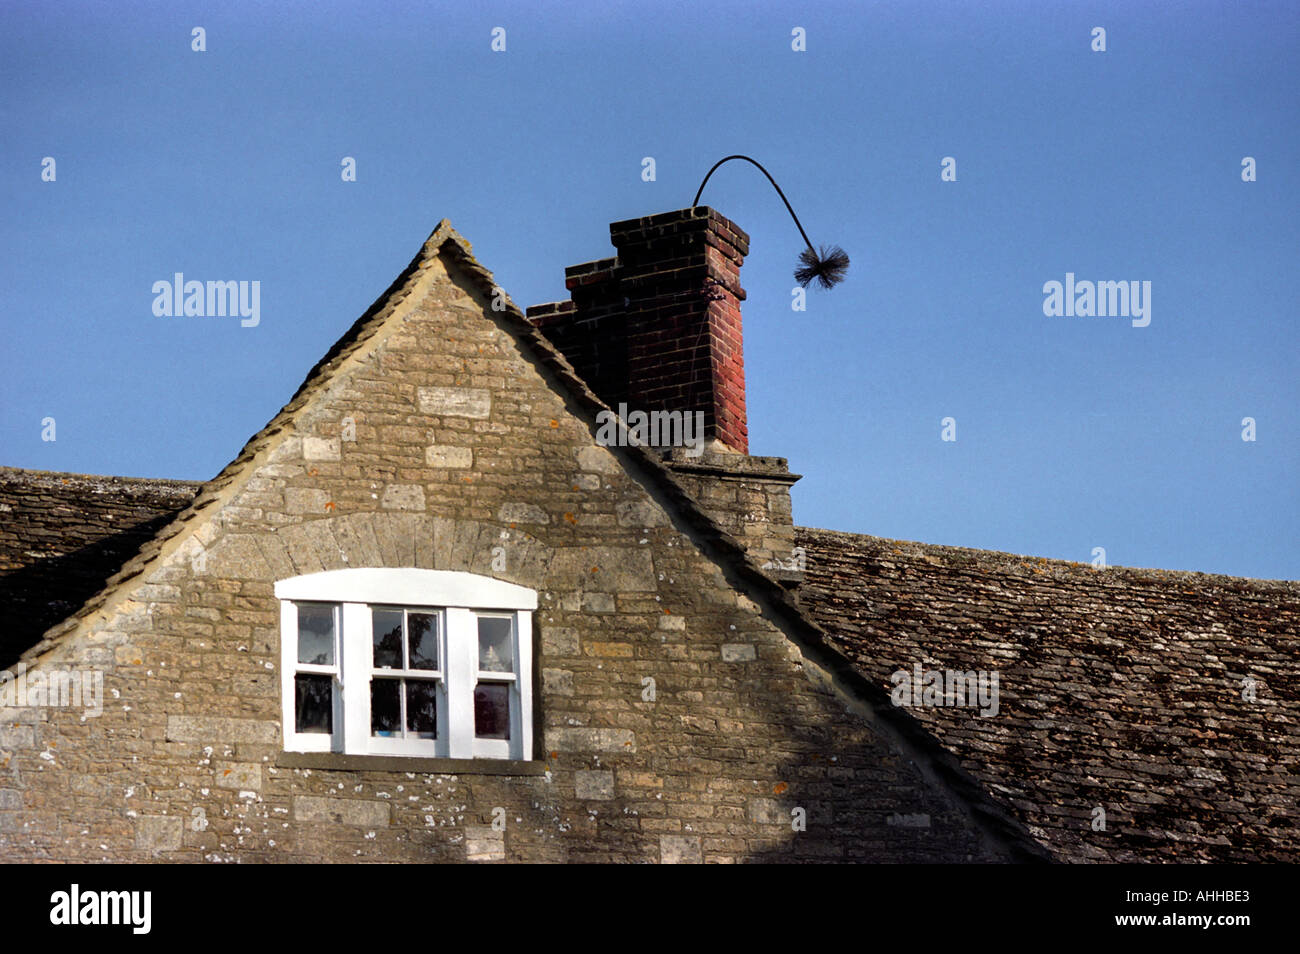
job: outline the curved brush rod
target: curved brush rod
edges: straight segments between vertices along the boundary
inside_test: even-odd
[[[823,246],[818,250],[814,248],[791,205],[780,187],[764,167],[751,157],[737,154],[725,157],[714,164],[704,178],[692,203],[692,208],[697,207],[701,195],[709,179],[720,166],[733,159],[742,159],[752,164],[762,172],[773,186],[787,208],[807,247],[799,256],[799,264],[794,273],[795,280],[805,288],[815,279],[824,288],[829,289],[843,280],[849,264],[849,256],[838,246]]]

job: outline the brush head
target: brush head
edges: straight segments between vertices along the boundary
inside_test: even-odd
[[[823,288],[829,289],[843,280],[850,261],[848,255],[839,246],[822,246],[818,252],[810,246],[799,255],[799,264],[794,273],[795,280],[805,288],[816,279]]]

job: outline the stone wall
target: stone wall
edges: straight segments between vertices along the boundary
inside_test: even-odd
[[[803,557],[796,547],[790,488],[801,476],[789,472],[786,459],[727,453],[712,449],[695,458],[675,449],[666,459],[669,466],[709,514],[744,546],[754,560],[774,577],[793,590],[802,579]]]

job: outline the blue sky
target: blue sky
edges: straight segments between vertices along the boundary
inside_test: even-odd
[[[780,181],[814,242],[841,244],[854,259],[846,283],[792,312],[790,273],[802,243],[779,199],[753,167],[732,162],[713,177],[702,199],[750,232],[751,253],[742,272],[751,453],[784,456],[804,479],[793,489],[797,523],[1087,562],[1100,545],[1111,564],[1300,579],[1300,395],[1295,284],[1300,243],[1300,12],[1286,3],[835,3],[347,4],[51,4],[7,1],[0,8],[0,308],[0,464],[50,470],[203,479],[214,475],[293,393],[309,368],[403,268],[441,217],[449,218],[520,306],[564,298],[563,266],[609,255],[608,222],[687,206],[709,165],[733,151],[753,155]],[[179,271],[191,278],[261,281],[261,321],[155,317],[151,285]],[[1043,315],[1044,282],[1150,280],[1151,322]],[[357,182],[340,180],[342,157],[357,159]],[[955,418],[957,441],[941,441],[942,418]],[[1245,156],[1256,159],[1257,182],[1241,181]],[[956,182],[939,177],[945,156],[956,158]],[[205,28],[206,52],[191,50],[192,28]],[[791,50],[792,28],[806,30],[806,52]],[[1091,50],[1095,26],[1106,28],[1106,52]],[[506,51],[489,49],[496,26],[506,29]],[[41,181],[45,156],[56,159],[56,181]],[[1242,441],[1242,418],[1256,420],[1256,441]],[[656,158],[656,181],[640,177],[645,156]],[[43,418],[56,419],[56,441],[42,441]]]

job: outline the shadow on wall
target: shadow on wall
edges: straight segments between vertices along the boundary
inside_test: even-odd
[[[861,718],[846,712],[834,694],[818,693],[819,706],[785,728],[785,739],[773,742],[773,753],[783,756],[775,767],[779,781],[771,790],[749,798],[747,821],[762,823],[772,831],[770,843],[757,845],[741,860],[750,863],[910,863],[936,864],[1042,862],[1049,860],[1045,854],[1035,857],[1019,846],[999,846],[982,836],[972,818],[924,779],[910,758],[874,736],[868,728],[852,729],[853,721],[861,725]],[[1033,840],[1021,832],[1022,844]]]
[[[664,678],[658,683],[659,702],[641,706],[637,754],[607,763],[617,784],[600,801],[588,801],[587,838],[567,846],[566,862],[592,862],[634,859],[639,855],[670,862],[731,861],[750,863],[901,863],[1042,862],[1052,860],[1014,820],[1004,819],[1017,832],[999,845],[985,838],[973,816],[955,805],[949,791],[927,781],[912,759],[916,753],[895,747],[828,688],[809,680],[800,670],[762,653],[742,664],[700,662],[700,677],[679,688],[690,691],[703,682],[712,683],[702,704]],[[915,745],[925,732],[910,715],[891,706],[884,691],[871,694],[878,721],[903,734],[907,746]],[[582,768],[562,758],[556,788],[572,791],[574,769],[581,795]],[[991,816],[993,798],[971,778],[969,795]],[[522,860],[530,854],[528,844],[513,845],[508,855]]]

